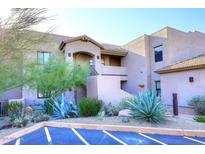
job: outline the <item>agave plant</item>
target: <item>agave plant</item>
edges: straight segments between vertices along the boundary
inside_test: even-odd
[[[54,100],[56,99],[50,98],[52,101],[48,101],[50,102],[48,103],[53,102],[49,105],[52,105],[53,109],[53,118],[58,119],[63,119],[71,117],[75,117],[79,116],[79,112],[76,103],[75,105],[72,101],[68,102],[65,100],[64,95],[63,93],[58,99]]]
[[[127,100],[127,108],[131,110],[134,118],[138,120],[144,120],[149,122],[158,123],[159,123],[165,120],[166,118],[166,112],[164,103],[163,103],[159,97],[157,97],[155,93],[151,91],[146,91],[142,93],[140,93],[131,100]]]

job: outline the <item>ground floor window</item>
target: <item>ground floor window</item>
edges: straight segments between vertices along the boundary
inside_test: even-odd
[[[156,93],[157,96],[161,96],[161,85],[160,81],[155,81]]]
[[[37,91],[37,97],[40,98],[49,98],[50,96],[50,92],[49,92],[44,89],[42,89],[38,88]]]

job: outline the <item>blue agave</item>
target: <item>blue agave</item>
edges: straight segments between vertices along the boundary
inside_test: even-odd
[[[67,102],[64,96],[64,94],[61,95],[61,96],[56,99],[51,98],[52,102],[50,105],[52,105],[53,109],[53,118],[58,119],[63,119],[71,117],[75,117],[79,116],[79,113],[77,105],[71,101]]]

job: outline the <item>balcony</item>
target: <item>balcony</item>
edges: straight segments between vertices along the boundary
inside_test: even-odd
[[[115,66],[106,66],[102,65],[102,73],[100,74],[105,75],[114,75],[123,76],[127,76],[127,67]]]

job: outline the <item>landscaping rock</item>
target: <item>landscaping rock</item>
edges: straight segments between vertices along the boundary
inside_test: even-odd
[[[119,110],[118,116],[127,117],[132,117],[131,111],[129,109],[125,109],[120,111]]]
[[[130,121],[129,118],[130,117],[124,117],[126,116],[122,117],[122,122],[124,123],[128,123]]]

